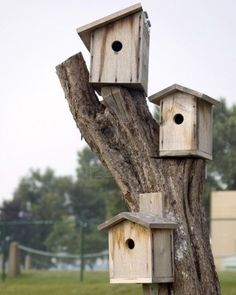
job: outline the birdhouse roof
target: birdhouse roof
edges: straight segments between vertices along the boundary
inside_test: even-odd
[[[107,16],[95,21],[88,24],[77,29],[77,32],[87,48],[90,52],[90,35],[92,31],[99,28],[109,24],[125,17],[143,10],[140,2],[136,4],[131,6]]]
[[[150,102],[154,103],[158,105],[160,104],[161,99],[165,98],[167,96],[172,94],[176,92],[181,92],[189,94],[194,96],[198,98],[206,101],[212,104],[212,105],[216,105],[220,102],[204,94],[191,89],[177,84],[173,84],[173,85],[162,90],[153,95],[148,98]]]
[[[100,224],[98,227],[99,230],[102,230],[109,229],[125,220],[127,220],[138,224],[147,228],[156,229],[154,228],[165,229],[173,229],[177,227],[177,223],[166,218],[163,218],[151,213],[145,213],[141,212],[135,213],[127,212],[123,212],[119,214],[110,219],[104,223]]]

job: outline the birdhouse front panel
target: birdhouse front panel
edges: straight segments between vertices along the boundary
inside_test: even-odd
[[[90,48],[91,56],[90,77],[90,81],[94,86],[99,87],[103,85],[118,84],[142,90],[147,91],[148,69],[149,36],[149,30],[143,11],[141,11],[107,24],[91,32],[91,39]]]
[[[160,154],[161,156],[172,151],[178,152],[180,153],[186,151],[192,151],[196,150],[197,146],[197,106],[195,97],[191,95],[179,92],[176,92],[162,99],[160,103],[161,112],[160,135],[160,140],[159,144],[160,148]]]
[[[152,256],[151,237],[151,233],[150,229],[148,229],[138,224],[126,220],[116,225],[110,229],[109,234],[109,258],[110,280],[111,283],[152,283]]]

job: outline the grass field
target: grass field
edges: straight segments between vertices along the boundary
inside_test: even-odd
[[[106,295],[110,294],[115,295],[140,295],[142,294],[140,285],[110,285],[108,282],[108,277],[107,273],[95,272],[85,273],[85,277],[84,282],[80,283],[79,280],[79,273],[75,272],[31,272],[22,274],[19,278],[13,279],[7,279],[5,283],[0,282],[0,295],[73,295]],[[222,295],[236,295],[236,272],[232,273],[227,272],[220,274],[222,290]]]

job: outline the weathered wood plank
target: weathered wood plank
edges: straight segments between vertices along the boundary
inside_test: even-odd
[[[200,99],[202,99],[214,105],[218,105],[220,102],[202,93],[191,89],[177,84],[174,84],[170,86],[150,96],[149,97],[149,101],[159,105],[163,97],[165,97],[174,93],[177,91],[179,91],[183,93],[187,93],[191,95]]]
[[[122,121],[123,122],[127,123],[130,122],[130,118],[131,117],[127,116],[127,109],[126,111],[127,106],[125,102],[126,101],[121,100],[122,94],[121,87],[117,86],[108,86],[106,87],[102,87],[101,90],[101,94],[104,100],[104,104],[111,109],[111,110],[114,114],[119,115],[119,117]]]
[[[94,84],[96,87],[108,84],[116,84],[127,85],[131,87],[142,89],[147,93],[148,73],[148,63],[149,39],[142,36],[140,36],[140,31],[144,29],[143,26],[146,26],[143,20],[144,16],[143,13],[137,13],[108,25],[110,26],[105,26],[94,31],[91,36],[91,63],[90,82]],[[118,52],[112,49],[114,42],[120,42],[122,47]]]
[[[183,151],[179,150],[180,151],[170,150],[161,150],[159,154],[160,157],[174,157],[195,158],[199,157],[207,159],[212,160],[212,154],[209,154],[205,152],[203,152],[199,150],[187,150]]]
[[[159,283],[173,282],[173,257],[169,257],[172,253],[171,249],[172,245],[172,232],[163,230],[157,232],[156,229],[152,234],[152,240],[153,254],[152,261],[153,277],[153,281],[156,282],[158,277]],[[140,194],[139,203],[141,213],[142,212],[151,212],[157,215],[162,217],[164,214],[164,200],[163,195],[160,191],[155,193],[148,193]],[[168,295],[169,288],[168,284],[143,284],[143,295]]]
[[[120,223],[125,220],[129,220],[130,221],[138,224],[149,229],[157,229],[155,228],[162,229],[173,229],[177,227],[177,223],[173,221],[166,218],[164,218],[157,214],[149,213],[143,211],[141,212],[122,212],[108,220],[106,222],[99,225],[98,228],[100,230],[108,229]],[[156,204],[160,203],[157,200]]]
[[[160,139],[159,143],[160,149],[160,153],[163,151],[176,151],[174,152],[189,150],[197,150],[197,112],[196,101],[195,97],[185,93],[177,92],[164,98],[161,102],[161,114],[160,135]],[[182,116],[182,121],[178,122],[178,117]]]
[[[199,152],[206,154],[212,155],[212,146],[213,134],[212,136],[213,128],[213,106],[209,103],[204,102],[206,101],[200,100],[199,100],[197,105],[198,121],[198,138],[199,136],[198,145]]]
[[[140,33],[140,48],[139,50],[140,54],[139,67],[138,71],[139,75],[138,79],[143,86],[143,90],[144,88],[146,95],[148,92],[148,83],[149,63],[149,52],[150,38],[149,27],[146,23],[145,17],[143,12],[141,20]]]
[[[152,257],[151,236],[150,229],[147,229],[140,225],[129,221],[124,221],[113,227],[109,232],[109,258],[110,280],[111,283],[133,283],[152,282],[152,262],[151,264]],[[132,247],[129,247],[128,241],[133,241]]]
[[[173,267],[172,238],[172,231],[168,230],[153,230],[152,238],[153,240],[153,247],[155,255],[153,257],[153,266],[154,274],[153,272],[154,277],[163,278],[163,282],[166,277],[168,283],[168,278],[172,278],[172,282],[173,280]]]
[[[136,4],[121,10],[95,21],[83,26],[78,28],[77,32],[83,41],[88,50],[90,50],[90,33],[96,29],[109,24],[110,23],[118,20],[135,13],[142,11],[142,7],[140,2]]]
[[[164,197],[162,193],[160,192],[156,192],[154,193],[146,193],[140,194],[139,199],[140,212],[150,213],[155,214],[161,217],[165,216],[164,215]]]

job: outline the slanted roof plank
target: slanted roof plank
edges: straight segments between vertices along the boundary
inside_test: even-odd
[[[76,30],[79,35],[87,48],[90,52],[90,33],[96,29],[104,26],[110,23],[118,20],[143,10],[140,2],[136,4],[121,10],[102,18],[80,27]]]
[[[216,100],[202,93],[191,89],[180,85],[178,84],[174,84],[154,94],[149,97],[149,101],[159,105],[160,104],[160,100],[165,97],[179,91],[180,92],[187,93],[194,96],[198,98],[206,101],[214,105],[216,105],[220,103]]]
[[[136,213],[128,212],[122,212],[104,223],[99,225],[98,228],[100,230],[108,229],[125,220],[129,220],[130,221],[141,225],[147,228],[170,228],[168,229],[176,228],[177,224],[175,222],[165,218],[163,218],[151,213],[146,213],[140,212]]]

